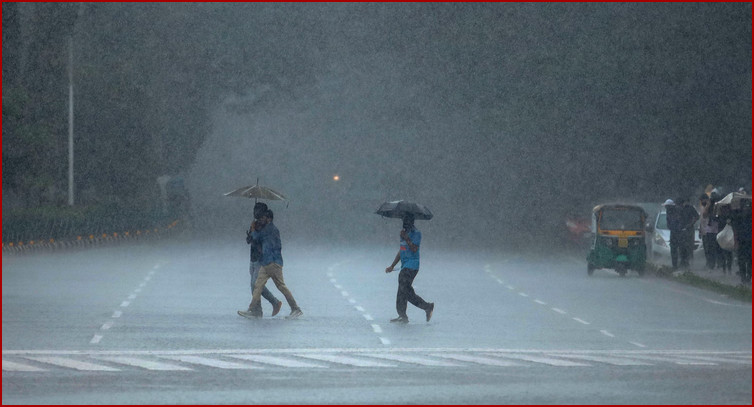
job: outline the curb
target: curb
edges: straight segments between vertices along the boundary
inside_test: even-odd
[[[171,235],[180,229],[178,220],[176,220],[165,227],[124,232],[118,233],[95,235],[91,234],[87,236],[77,236],[76,239],[60,240],[51,239],[47,240],[31,240],[27,242],[3,242],[2,249],[3,256],[8,255],[22,255],[45,252],[96,247],[116,243],[156,239],[166,237]]]

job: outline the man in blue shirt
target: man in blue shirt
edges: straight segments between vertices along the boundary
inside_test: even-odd
[[[291,309],[291,314],[285,318],[290,319],[297,318],[303,314],[296,302],[290,291],[285,284],[283,277],[283,261],[281,251],[281,241],[279,231],[272,222],[273,217],[272,212],[268,210],[256,223],[252,235],[253,239],[261,242],[262,248],[262,255],[260,261],[261,267],[259,271],[259,275],[255,283],[250,308],[253,310],[261,309],[261,298],[262,292],[267,280],[271,278],[278,289],[285,297]],[[253,316],[261,317],[261,313]]]
[[[400,249],[391,265],[384,271],[388,273],[392,272],[398,261],[401,261],[401,270],[399,276],[399,286],[396,301],[396,308],[398,313],[398,317],[391,320],[391,322],[398,323],[408,323],[407,310],[407,301],[426,312],[426,321],[430,321],[434,308],[434,303],[428,303],[415,293],[412,284],[419,270],[420,258],[419,249],[421,241],[421,232],[414,225],[414,216],[410,214],[406,214],[403,218],[403,228],[400,234],[401,239],[400,244]]]

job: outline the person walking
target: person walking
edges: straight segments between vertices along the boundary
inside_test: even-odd
[[[410,214],[403,215],[403,228],[400,233],[400,248],[392,264],[385,269],[386,274],[392,272],[399,261],[401,262],[401,269],[399,275],[399,285],[396,298],[396,306],[398,317],[390,320],[390,322],[407,324],[409,321],[407,314],[407,302],[425,311],[426,321],[429,322],[432,316],[435,304],[426,302],[423,298],[416,294],[412,285],[415,278],[418,273],[420,264],[420,246],[422,237],[421,233],[414,225],[414,216]]]
[[[262,247],[261,242],[252,238],[252,233],[255,228],[255,224],[258,220],[268,209],[266,204],[259,202],[253,207],[253,215],[254,219],[251,224],[250,228],[246,233],[246,241],[250,246],[250,265],[249,269],[250,277],[250,295],[253,295],[253,290],[261,267]],[[276,316],[282,308],[282,301],[278,300],[265,285],[261,294],[273,307],[271,316]],[[248,317],[256,315],[262,315],[261,302],[259,309],[253,310],[251,303],[246,311],[237,311],[241,316]]]
[[[265,285],[268,279],[272,279],[277,288],[283,295],[291,308],[291,313],[285,319],[293,319],[299,317],[304,314],[297,304],[292,294],[285,284],[283,276],[283,260],[281,251],[282,247],[279,231],[273,222],[274,214],[268,209],[255,223],[252,233],[252,238],[260,241],[262,246],[262,255],[260,259],[260,268],[258,277],[255,283],[250,308],[255,311],[260,307],[262,292]],[[254,313],[253,317],[262,317],[261,313]]]

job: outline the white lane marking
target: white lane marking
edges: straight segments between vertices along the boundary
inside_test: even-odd
[[[96,344],[100,342],[103,337],[102,335],[94,335],[92,339],[90,340],[90,344]]]
[[[579,318],[575,317],[572,318],[572,319],[582,324],[586,325],[590,325],[590,323]]]
[[[149,370],[172,371],[189,371],[194,370],[189,368],[173,364],[148,360],[139,358],[123,356],[101,356],[95,358],[97,359],[120,364],[143,368]]]
[[[355,309],[360,312],[364,312],[366,310],[363,307],[359,306],[355,306]]]
[[[518,293],[518,294],[523,297],[528,297],[528,294],[521,292]]]
[[[117,310],[113,312],[112,318],[117,318],[121,317],[122,313],[122,311],[118,310]]]
[[[629,341],[629,343],[638,347],[644,348],[647,346],[643,344],[638,342]]]
[[[515,290],[515,287],[510,285],[506,285],[506,288],[510,290]]]
[[[226,355],[233,358],[234,358],[256,362],[275,366],[299,368],[326,368],[329,366],[301,361],[283,357],[264,355],[257,355],[243,354],[241,355]]]
[[[606,330],[600,330],[601,333],[606,336],[611,337],[615,337],[615,335]]]
[[[231,362],[216,359],[197,356],[185,355],[187,356],[164,356],[162,357],[186,363],[206,366],[224,369],[260,369],[260,367],[250,365]]]
[[[559,357],[566,358],[572,358],[603,363],[620,366],[652,365],[651,364],[636,360],[628,358],[624,358],[604,356],[586,355],[566,354],[562,354],[548,353],[549,356]]]
[[[418,356],[402,354],[384,353],[366,353],[362,355],[376,358],[400,362],[425,366],[452,367],[458,367],[459,365],[455,363]]]
[[[441,354],[432,354],[432,356],[445,358],[485,365],[498,366],[521,366],[521,364],[505,360],[488,357],[480,356],[475,356],[463,354],[456,354],[452,353],[448,354],[445,353]]]
[[[381,329],[380,325],[376,324],[371,324],[372,327],[374,332],[380,334],[378,333],[382,333],[382,329]]]
[[[341,291],[342,296],[344,297],[348,297],[349,295],[347,291],[343,290],[344,291]]]
[[[379,337],[380,340],[383,345],[390,345],[391,343],[391,341],[387,338],[383,337]]]
[[[120,305],[120,307],[128,307],[130,304],[130,302],[128,301],[123,301]]]
[[[100,329],[103,330],[108,330],[113,326],[113,322],[112,321],[108,321],[102,325]]]
[[[567,312],[558,308],[556,308],[552,307],[554,308],[550,308],[554,311],[560,314],[566,314]]]
[[[87,362],[55,356],[26,356],[25,358],[39,362],[84,371],[118,371],[121,369],[112,368],[107,366],[99,365]]]
[[[356,303],[356,300],[353,298],[348,298],[349,303],[354,304]]]
[[[312,359],[347,365],[361,367],[395,367],[397,365],[380,362],[355,358],[353,357],[335,354],[324,354],[320,353],[318,354],[296,354],[296,356]]]
[[[2,362],[2,371],[14,371],[29,372],[33,372],[48,371],[44,369],[24,364],[10,361],[3,359]]]
[[[538,299],[536,299],[533,301],[541,305],[547,305],[547,303]]]
[[[128,296],[129,301],[130,300],[134,300],[137,296],[136,294],[132,294]]]
[[[375,319],[369,314],[363,314],[363,316],[366,320],[371,321]]]
[[[342,286],[339,284],[335,284],[334,286],[335,288],[340,290],[341,288],[342,290]]]
[[[329,281],[334,284],[338,283],[336,282],[338,281],[334,278],[330,278]]]
[[[590,365],[578,362],[575,362],[567,360],[559,359],[543,356],[529,355],[513,353],[494,353],[494,356],[497,356],[507,358],[523,360],[532,362],[545,364],[553,366],[590,366]]]
[[[504,284],[504,281],[498,278],[495,278],[496,281],[500,284]]]

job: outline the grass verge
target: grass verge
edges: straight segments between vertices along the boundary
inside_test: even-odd
[[[698,276],[690,272],[685,272],[680,274],[674,275],[672,268],[667,266],[658,266],[647,262],[647,270],[656,276],[690,285],[715,292],[726,296],[730,298],[751,303],[752,299],[752,291],[751,286],[740,284],[736,286],[732,286]]]

